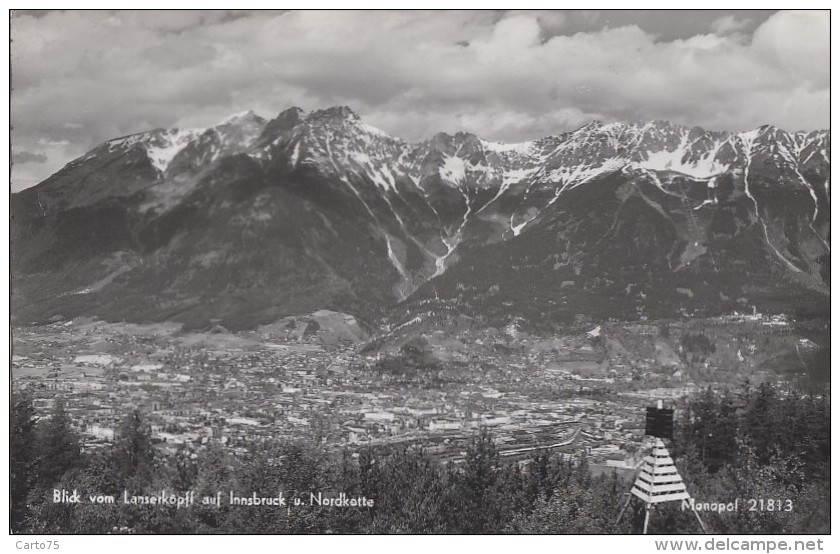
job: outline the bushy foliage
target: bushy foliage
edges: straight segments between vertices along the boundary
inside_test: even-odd
[[[715,353],[716,347],[714,340],[710,338],[705,334],[701,332],[697,333],[688,332],[682,336],[680,342],[683,356],[686,361],[692,362],[696,361],[702,363],[710,355]]]
[[[616,521],[631,485],[614,474],[594,478],[583,455],[562,458],[548,451],[537,451],[528,460],[505,463],[490,432],[484,429],[470,440],[459,463],[443,464],[421,448],[400,446],[356,451],[328,448],[319,438],[294,442],[273,440],[246,445],[246,453],[237,457],[229,447],[213,441],[194,459],[186,455],[164,456],[156,451],[141,412],[130,413],[111,447],[97,452],[82,452],[63,403],[57,402],[49,417],[37,422],[29,398],[16,396],[12,403],[12,529],[19,533],[638,533],[638,505],[633,506],[617,526]],[[721,395],[709,389],[692,398],[677,425],[671,451],[694,499],[727,502],[740,499],[741,509],[734,513],[705,513],[703,519],[712,533],[821,533],[830,530],[829,430],[830,398],[816,396],[764,386]],[[228,491],[274,496],[283,491],[288,506],[259,506],[197,505],[185,510],[167,506],[66,504],[52,502],[53,488],[121,495],[125,489],[134,494],[193,490],[198,498]],[[658,507],[648,530],[654,533],[698,533],[695,516],[676,505]],[[309,504],[312,492],[330,496],[364,497],[375,500],[374,507],[336,508]],[[789,502],[790,510],[749,510],[749,498]],[[304,506],[294,506],[294,498],[302,499]]]

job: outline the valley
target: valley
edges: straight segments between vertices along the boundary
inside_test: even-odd
[[[683,398],[709,386],[720,391],[767,382],[826,391],[828,375],[828,324],[820,320],[793,321],[781,316],[746,315],[624,323],[580,321],[563,335],[534,335],[516,328],[479,327],[465,316],[437,318],[437,330],[418,322],[375,336],[367,336],[344,314],[320,312],[316,319],[292,318],[283,326],[267,326],[259,331],[232,333],[220,327],[206,332],[183,331],[178,324],[117,324],[86,318],[14,331],[13,391],[31,393],[38,414],[47,415],[57,394],[63,398],[87,450],[109,445],[125,414],[138,409],[149,422],[156,448],[166,455],[195,457],[207,443],[219,441],[241,455],[250,442],[277,438],[293,442],[318,437],[331,447],[354,450],[416,444],[442,461],[459,461],[469,438],[483,427],[493,431],[502,458],[526,458],[537,448],[549,447],[562,455],[585,451],[593,465],[631,473],[639,461],[644,407],[662,398],[679,406]]]

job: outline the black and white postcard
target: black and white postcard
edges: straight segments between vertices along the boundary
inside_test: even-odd
[[[614,534],[809,535],[830,533],[830,14],[829,10],[309,11],[10,10],[10,531],[17,535],[93,535],[320,534]]]

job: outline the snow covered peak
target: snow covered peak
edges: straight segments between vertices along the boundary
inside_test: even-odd
[[[105,148],[108,153],[113,153],[118,151],[127,152],[138,147],[144,149],[149,160],[154,168],[161,174],[165,173],[169,165],[176,155],[192,141],[202,135],[203,129],[183,129],[173,128],[171,129],[156,129],[152,131],[131,135],[108,141],[101,147],[87,154],[81,159],[88,159],[95,156],[100,148]]]
[[[592,198],[605,204],[633,195],[657,211],[680,198],[678,218],[693,222],[698,211],[701,225],[709,222],[705,215],[731,190],[732,199],[760,197],[770,189],[788,188],[799,203],[815,199],[811,223],[818,229],[830,195],[830,135],[826,131],[790,134],[771,126],[736,134],[710,131],[657,121],[638,123],[593,122],[577,130],[511,145],[482,139],[470,133],[439,133],[415,144],[407,143],[363,122],[351,109],[338,106],[307,114],[299,108],[289,108],[267,122],[252,112],[238,113],[205,130],[160,129],[110,141],[88,155],[96,160],[71,177],[86,176],[91,169],[108,166],[107,171],[134,171],[131,191],[142,191],[143,209],[168,209],[206,183],[251,182],[255,192],[264,184],[305,192],[310,199],[325,198],[364,219],[373,239],[365,244],[380,251],[393,264],[403,296],[425,279],[441,275],[472,246],[507,240],[534,229],[582,199]],[[701,256],[698,237],[688,257]],[[621,183],[614,196],[605,188]],[[89,189],[99,188],[107,188],[91,180]]]
[[[605,172],[623,168],[680,173],[695,179],[708,179],[734,168],[743,168],[753,157],[778,169],[788,166],[794,176],[799,163],[814,165],[829,159],[830,137],[826,131],[790,134],[771,125],[738,134],[691,128],[661,120],[633,123],[593,121],[573,131],[512,145],[481,139],[470,133],[439,133],[424,141],[411,145],[363,121],[353,110],[345,106],[336,106],[307,113],[297,107],[286,109],[269,122],[249,110],[232,115],[208,130],[156,130],[107,142],[109,151],[142,145],[160,175],[196,169],[222,157],[244,152],[264,165],[279,156],[287,157],[286,168],[303,164],[324,171],[364,175],[387,190],[401,176],[421,185],[429,178],[439,178],[445,185],[464,190],[503,187],[528,180],[548,189],[564,191]]]
[[[259,136],[266,125],[266,120],[251,111],[248,111],[228,118],[225,122],[212,128],[218,134],[224,150],[229,151],[232,149],[243,150],[250,146]]]
[[[150,162],[160,176],[165,176],[172,166],[178,169],[193,168],[224,156],[244,151],[252,145],[259,136],[267,122],[250,109],[227,117],[216,125],[205,129],[185,129],[175,128],[154,130],[123,137],[106,142],[103,146],[110,153],[117,151],[125,152],[137,147],[143,148]],[[81,159],[87,159],[96,154],[98,149],[87,154]]]
[[[178,153],[201,134],[202,131],[197,129],[179,129],[175,129],[165,130],[155,134],[153,138],[145,143],[145,147],[149,158],[156,170],[162,174],[167,170],[169,165]]]
[[[252,110],[241,111],[227,117],[216,125],[213,127],[218,127],[233,124],[239,124],[244,122],[264,120]]]
[[[532,154],[537,147],[536,141],[532,141],[517,143],[511,143],[507,144],[481,140],[485,150],[499,154],[517,154],[521,156],[528,156]]]
[[[129,148],[140,144],[145,150],[148,158],[160,176],[166,175],[170,170],[177,171],[193,169],[222,157],[247,150],[261,134],[267,122],[252,111],[248,110],[229,116],[216,125],[205,129],[159,129],[108,142],[109,148]]]

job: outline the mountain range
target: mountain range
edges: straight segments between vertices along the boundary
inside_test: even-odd
[[[87,315],[118,321],[179,321],[192,328],[219,323],[231,329],[249,329],[288,316],[326,309],[353,314],[367,322],[394,327],[449,311],[480,317],[493,324],[563,325],[582,316],[591,320],[677,317],[754,310],[811,315],[829,315],[830,235],[830,132],[822,131],[789,133],[769,125],[741,133],[709,131],[657,121],[634,124],[593,122],[574,131],[517,144],[493,143],[469,133],[439,134],[419,143],[408,143],[367,124],[346,106],[308,112],[292,107],[269,121],[251,112],[237,114],[208,129],[159,129],[106,141],[35,187],[11,195],[12,321],[19,325]]]

